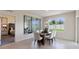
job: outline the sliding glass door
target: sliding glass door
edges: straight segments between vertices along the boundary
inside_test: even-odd
[[[41,29],[41,20],[37,18],[33,18],[32,21],[32,31],[34,32]]]

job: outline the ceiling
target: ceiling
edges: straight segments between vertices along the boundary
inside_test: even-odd
[[[53,15],[60,14],[73,11],[75,10],[3,10],[1,11],[0,9],[0,12],[4,13],[3,12],[16,13],[24,13],[25,14],[26,13],[39,16],[42,17],[50,16]]]

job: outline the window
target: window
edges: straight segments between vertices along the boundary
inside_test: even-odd
[[[62,17],[58,17],[60,18],[52,18],[48,19],[49,30],[52,31],[63,32],[64,30],[64,18]]]

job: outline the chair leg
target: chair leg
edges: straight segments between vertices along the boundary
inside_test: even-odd
[[[50,46],[50,41],[51,41],[49,38],[49,44]]]
[[[53,40],[52,38],[52,42],[53,44]]]
[[[36,41],[36,39],[34,42],[34,46]]]
[[[53,39],[55,40],[55,36]]]

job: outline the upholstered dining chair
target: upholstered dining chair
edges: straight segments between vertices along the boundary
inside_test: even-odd
[[[40,38],[40,34],[38,32],[34,32],[34,46],[35,44],[35,43],[43,39],[42,38],[41,36]]]
[[[50,35],[46,36],[45,35],[45,39],[49,41],[49,45],[52,40],[52,44],[53,42],[53,38],[55,41],[56,33],[57,32],[52,32]]]
[[[44,30],[40,30],[40,34],[42,31]]]
[[[53,34],[53,39],[56,40],[56,31],[54,31]]]
[[[52,33],[49,35],[45,36],[45,38],[49,43],[50,45],[51,40],[53,43],[53,33]]]

